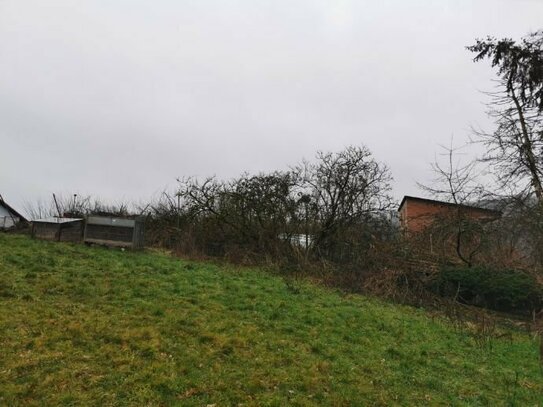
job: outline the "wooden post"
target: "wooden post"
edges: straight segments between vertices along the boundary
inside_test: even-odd
[[[177,220],[176,225],[178,230],[180,227],[180,195],[181,194],[177,193]]]
[[[63,217],[62,216],[59,205],[56,198],[55,194],[53,192],[53,197],[56,207],[58,214],[59,217]]]

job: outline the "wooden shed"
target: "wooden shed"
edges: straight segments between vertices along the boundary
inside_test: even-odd
[[[80,218],[68,218],[50,217],[48,218],[40,219],[32,221],[31,235],[35,238],[55,241],[72,242],[81,242],[83,234],[83,230],[84,220]]]
[[[464,217],[473,220],[478,220],[482,222],[491,221],[501,217],[501,212],[494,210],[474,206],[458,204],[411,196],[404,196],[398,209],[400,217],[400,223],[403,230],[409,233],[417,233],[424,230],[440,217],[455,216],[459,213]]]
[[[88,216],[86,220],[84,235],[84,242],[117,247],[125,247],[133,249],[142,249],[144,246],[144,218],[128,219],[124,218],[100,216]]]

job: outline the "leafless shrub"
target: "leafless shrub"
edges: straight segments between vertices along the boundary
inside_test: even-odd
[[[134,211],[130,210],[131,206],[129,203],[107,204],[101,200],[88,195],[68,194],[53,194],[50,199],[44,200],[28,201],[24,203],[24,209],[31,219],[39,219],[49,217],[83,217],[91,214],[102,215],[119,216],[124,217],[134,215]]]
[[[194,178],[180,178],[175,193],[163,193],[159,200],[151,205],[148,230],[154,242],[175,247],[179,250],[197,250],[204,254],[215,255],[242,262],[260,262],[264,259],[273,258],[280,265],[316,262],[325,259],[340,264],[348,264],[359,260],[362,255],[370,249],[372,242],[378,240],[378,229],[387,222],[377,216],[393,203],[388,193],[390,178],[388,169],[374,160],[366,148],[350,147],[337,154],[319,153],[315,163],[304,162],[290,170],[255,175],[245,174],[228,182],[212,177],[201,180]]]

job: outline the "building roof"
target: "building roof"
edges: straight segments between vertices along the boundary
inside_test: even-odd
[[[50,217],[46,217],[48,218],[37,219],[32,221],[32,222],[37,223],[50,223],[61,224],[80,221],[84,220],[81,218],[68,218]]]
[[[8,211],[12,212],[15,216],[19,217],[22,221],[27,222],[27,219],[21,214],[8,204],[7,203],[0,194],[0,205],[4,206]]]
[[[409,196],[405,195],[403,198],[399,206],[398,211],[400,211],[407,200],[415,200],[421,202],[425,202],[431,204],[446,206],[455,207],[459,207],[467,209],[482,211],[497,216],[501,216],[501,211],[475,206],[462,204],[458,204],[449,202],[436,200],[425,198]]]
[[[123,227],[134,227],[137,221],[133,219],[128,219],[116,217],[106,216],[93,216],[87,216],[87,224],[98,225],[110,226]]]

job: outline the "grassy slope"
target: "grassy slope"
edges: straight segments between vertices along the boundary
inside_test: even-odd
[[[538,367],[536,343],[526,335],[513,332],[513,341],[494,339],[492,350],[481,348],[469,334],[456,331],[445,321],[429,318],[423,311],[358,296],[343,296],[335,292],[305,284],[300,291],[289,289],[282,279],[254,270],[190,263],[159,254],[134,253],[72,245],[49,243],[0,234],[0,405],[64,404],[121,405],[237,405],[346,405],[389,404],[543,405],[543,381]]]

